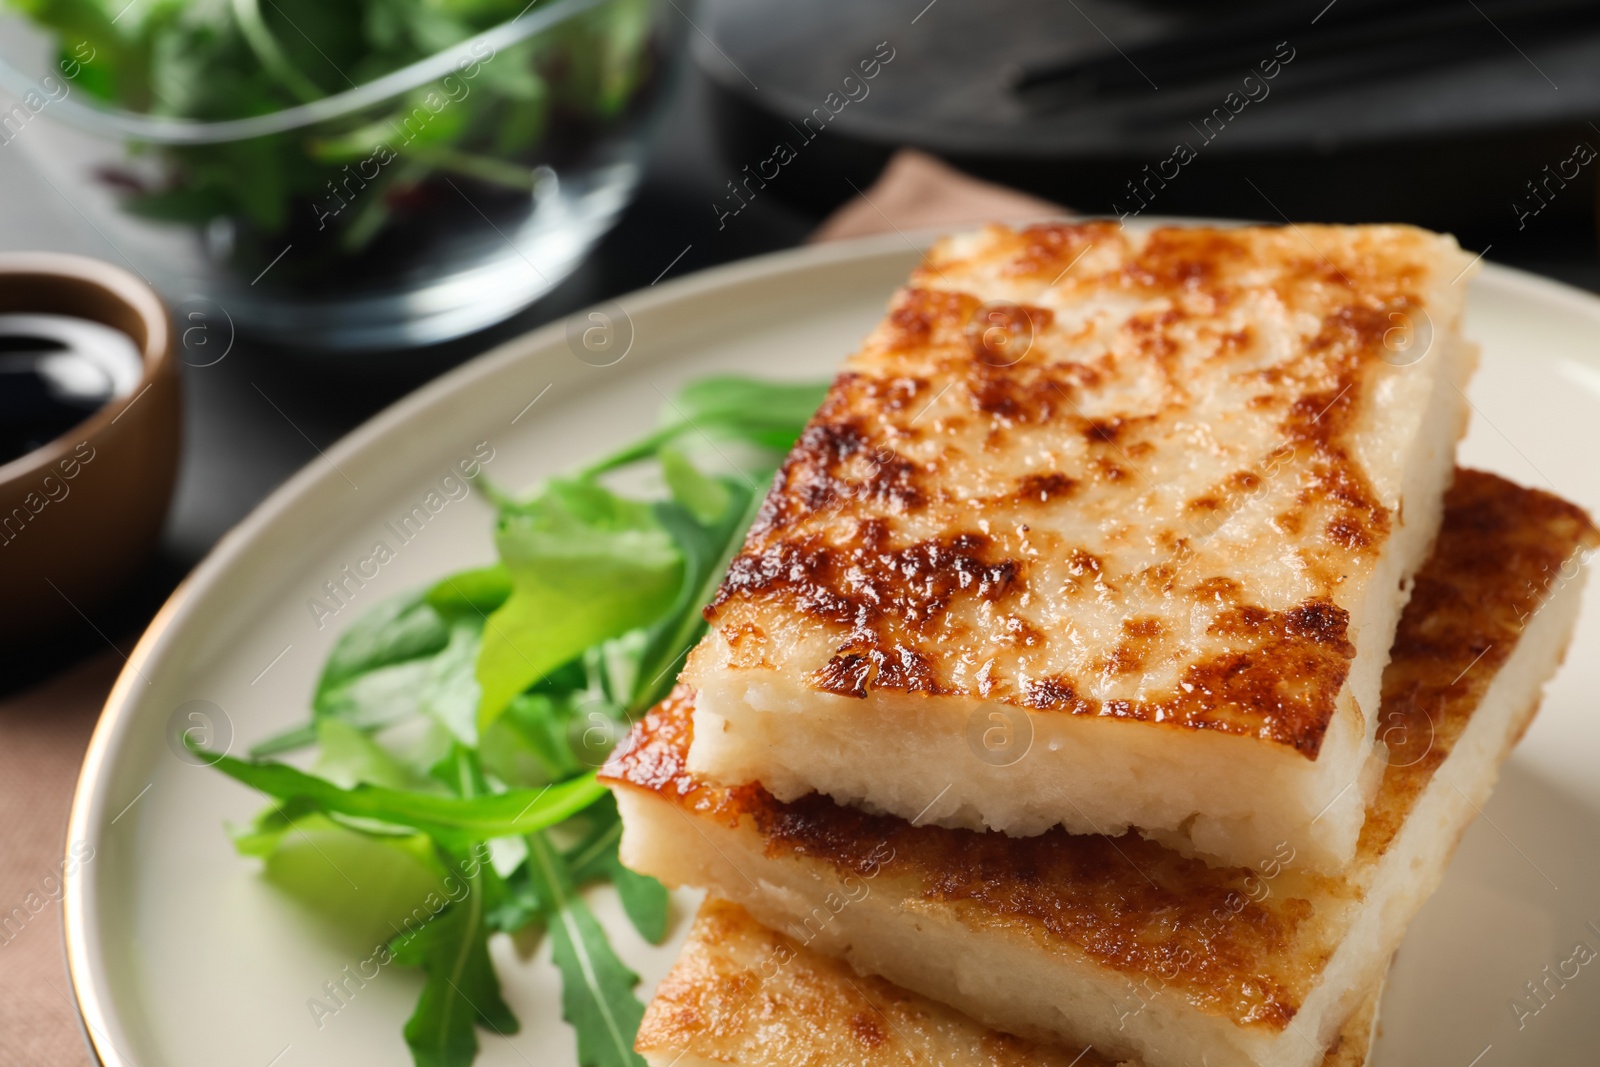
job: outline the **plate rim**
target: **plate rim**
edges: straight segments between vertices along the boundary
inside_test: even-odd
[[[169,595],[129,653],[103,705],[75,783],[61,854],[70,861],[72,845],[101,827],[107,800],[102,787],[129,719],[143,668],[166,650],[169,637],[202,590],[224,579],[272,519],[310,494],[322,481],[339,477],[335,465],[367,449],[372,442],[478,380],[494,374],[561,338],[569,322],[611,303],[632,315],[713,292],[730,285],[880,257],[920,255],[938,237],[952,230],[942,229],[884,234],[794,247],[726,263],[657,285],[647,286],[575,311],[502,342],[418,387],[369,417],[291,475],[221,537]],[[87,918],[97,905],[94,883],[75,862],[63,876],[62,936],[69,983],[80,1030],[97,1065],[126,1061],[112,1039],[122,1031],[109,992],[103,999],[96,987],[99,943],[90,944]],[[1590,316],[1600,332],[1600,295],[1532,272],[1486,260],[1480,252],[1473,263],[1480,268],[1474,281],[1525,293]],[[1253,224],[1226,219],[1144,216],[1135,222],[1139,230],[1164,226],[1232,226]],[[1078,216],[1072,222],[1101,221],[1101,216]]]

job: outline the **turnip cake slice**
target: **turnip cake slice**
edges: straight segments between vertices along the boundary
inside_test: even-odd
[[[876,978],[858,976],[845,964],[815,953],[800,939],[765,929],[739,906],[712,897],[703,903],[675,965],[656,991],[640,1027],[636,1047],[651,1067],[821,1067],[1113,1067],[1114,1063],[1088,1048],[1035,1043],[983,1026],[955,1010]],[[1319,1067],[1363,1067],[1375,1036],[1380,987],[1369,992]]]
[[[1457,331],[1471,262],[1450,238],[1402,226],[1122,230],[1109,223],[985,229],[940,241],[842,372],[784,466],[707,616],[712,626],[682,676],[698,692],[693,769],[723,782],[759,781],[781,800],[812,791],[926,823],[1029,835],[1059,824],[1074,832],[1120,833],[1129,827],[1226,863],[1247,863],[1287,840],[1305,864],[1329,871],[1350,860],[1381,761],[1375,749],[1380,678],[1412,575],[1432,544],[1467,409],[1463,390],[1476,356]]]
[[[1033,1039],[1061,1041],[1156,1067],[1309,1067],[1321,1059],[1362,996],[1379,979],[1412,916],[1436,887],[1459,838],[1486,799],[1503,759],[1526,728],[1567,644],[1581,599],[1580,561],[1600,540],[1584,513],[1555,497],[1463,470],[1451,491],[1437,548],[1417,579],[1383,681],[1383,731],[1392,743],[1351,864],[1339,875],[1318,874],[1284,841],[1236,868],[1216,867],[1131,833],[1115,837],[1052,830],[1030,837],[931,826],[839,804],[818,793],[784,803],[758,784],[725,788],[688,769],[690,745],[698,744],[692,692],[682,687],[643,721],[605,772],[623,815],[622,861],[670,884],[700,886],[747,909],[762,924],[803,938],[810,948],[959,1010],[985,1025]]]

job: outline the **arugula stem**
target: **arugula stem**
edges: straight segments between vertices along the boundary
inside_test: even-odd
[[[676,423],[659,429],[618,451],[580,469],[576,475],[577,478],[589,479],[654,457],[659,450],[692,428],[686,423]]]
[[[484,876],[481,867],[468,881],[468,892],[465,900],[456,906],[467,905],[466,928],[470,931],[478,931],[483,919],[483,889]],[[462,978],[475,946],[474,937],[461,938],[450,964],[447,980],[452,988],[459,993]],[[465,994],[444,999],[446,1017],[439,1027],[441,1032],[449,1033],[451,1029],[448,1019],[450,1010],[459,1010],[464,1005],[476,1015],[476,1007],[466,1002]]]
[[[309,722],[271,736],[253,746],[248,752],[252,758],[262,758],[297,750],[314,744],[317,740],[317,727],[315,722]]]
[[[546,889],[551,894],[553,907],[548,919],[561,925],[587,988],[594,992],[593,1002],[602,1019],[610,1042],[624,1062],[632,1058],[633,1038],[631,1034],[625,1034],[605,997],[600,995],[601,983],[595,964],[589,953],[588,943],[573,914],[574,901],[565,882],[566,870],[557,868],[558,860],[542,833],[527,834],[530,862],[537,864]]]
[[[484,876],[480,863],[468,880],[468,891],[464,900],[456,906],[467,906],[466,930],[477,931],[482,921]],[[451,959],[446,979],[452,989],[459,993],[463,975],[475,945],[474,937],[469,936],[461,938]],[[477,794],[476,783],[467,750],[457,745],[455,762],[458,792],[463,799],[473,799]],[[465,994],[444,998],[444,1010],[446,1017],[438,1029],[445,1034],[451,1031],[448,1015],[453,1010],[459,1010],[466,999]]]
[[[471,799],[478,795],[475,778],[468,750],[462,746],[457,746],[455,752],[456,773],[458,782],[458,792],[463,799]]]
[[[606,793],[592,771],[539,790],[514,790],[498,794],[452,797],[360,783],[348,790],[282,763],[255,763],[218,755],[193,744],[189,747],[218,770],[259,791],[282,800],[302,798],[326,813],[368,818],[421,830],[442,841],[481,840],[524,833],[559,823],[588,807]]]

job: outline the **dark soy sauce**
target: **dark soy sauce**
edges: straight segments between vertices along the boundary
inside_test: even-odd
[[[121,331],[87,319],[53,314],[0,314],[0,464],[16,459],[66,433],[109,402],[132,393],[141,377],[142,360],[135,342]]]

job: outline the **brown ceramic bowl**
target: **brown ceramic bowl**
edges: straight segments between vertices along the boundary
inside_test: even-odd
[[[174,484],[180,444],[180,388],[166,311],[155,293],[134,274],[87,257],[46,253],[0,254],[0,313],[56,313],[97,321],[127,333],[141,349],[144,375],[131,394],[114,400],[62,436],[0,468],[0,641],[39,636],[82,613],[92,619],[91,610],[117,591],[151,555],[165,517]]]

